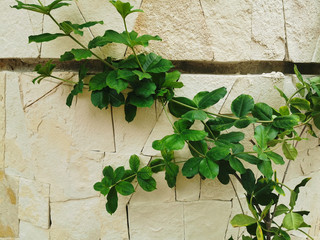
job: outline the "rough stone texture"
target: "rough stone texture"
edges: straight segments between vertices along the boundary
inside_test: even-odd
[[[286,21],[287,39],[288,48],[290,60],[297,62],[320,62],[319,47],[318,43],[320,34],[320,19],[319,14],[320,8],[320,4],[318,0],[297,0],[295,1],[284,1],[285,17]]]
[[[285,41],[284,20],[283,11],[282,0],[259,0],[257,1],[252,1],[252,22],[251,29],[252,33],[251,38],[251,60],[283,60],[285,57]]]
[[[154,204],[150,202],[151,203],[140,205],[129,205],[130,238],[131,240],[150,239],[158,240],[167,239],[169,235],[171,240],[180,240],[184,239],[184,220],[183,216],[184,208],[182,203],[158,203]]]
[[[19,189],[19,213],[18,215],[21,220],[29,222],[34,225],[45,229],[49,229],[49,184],[40,183],[35,181],[20,178]]]
[[[0,170],[0,238],[18,237],[19,235],[18,203],[18,181],[16,178],[5,175],[4,171]]]
[[[235,197],[235,193],[230,182],[228,185],[224,185],[217,180],[219,179],[210,180],[212,179],[207,179],[205,180],[201,180],[201,186],[200,199],[203,200],[230,200]],[[232,180],[235,184],[237,182],[236,181],[233,177]]]
[[[4,150],[5,132],[5,91],[6,73],[4,72],[0,72],[0,170],[3,170],[4,168]]]
[[[51,216],[52,224],[50,230],[50,239],[69,240],[99,240],[100,236],[100,232],[101,226],[99,214],[103,209],[100,208],[100,199],[96,197],[82,200],[74,200],[62,202],[51,203]]]
[[[160,0],[156,1],[152,0],[146,0],[142,2],[141,10],[142,8],[145,13],[138,16],[134,30],[141,34],[159,35],[162,39],[162,42],[150,42],[150,46],[145,50],[152,51],[166,58],[174,60],[212,60],[213,55],[210,38],[203,13],[202,7],[200,1],[184,0],[179,0],[169,3],[164,0]],[[190,16],[192,16],[192,21],[190,21]]]
[[[49,230],[48,230],[35,226],[28,222],[22,221],[20,221],[19,228],[19,235],[21,240],[25,239],[26,240],[49,240]]]
[[[231,201],[227,202],[221,201],[202,201],[198,202],[186,203],[184,205],[185,233],[185,237],[184,239],[188,240],[199,239],[203,240],[212,239],[224,239],[226,231],[228,225],[228,221],[231,213]]]
[[[206,17],[206,23],[211,34],[214,56],[214,61],[239,61],[250,60],[251,46],[251,28],[252,0],[238,0],[226,1],[220,0],[216,1],[208,0],[201,0],[205,17]]]

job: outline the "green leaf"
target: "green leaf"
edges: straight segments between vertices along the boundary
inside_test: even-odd
[[[257,240],[264,240],[263,232],[261,227],[259,223],[257,225],[256,232]]]
[[[129,2],[125,2],[125,3],[121,1],[117,0],[118,1],[113,0],[111,1],[110,1],[114,6],[122,17],[124,19],[130,14],[134,12],[144,12],[140,9],[136,9],[132,10],[134,6],[130,5],[130,3]]]
[[[123,80],[118,78],[117,71],[115,70],[110,72],[109,72],[106,79],[106,84],[111,88],[116,90],[118,94],[119,93],[128,87],[128,82],[127,82]]]
[[[67,51],[62,55],[60,57],[60,61],[63,61],[61,62],[66,61],[70,61],[74,59],[74,55],[69,51]]]
[[[48,13],[48,9],[44,6],[33,4],[27,4],[17,0],[15,1],[19,4],[17,5],[12,6],[12,8],[14,8],[19,9],[17,10],[23,9],[36,12],[44,14],[47,14]]]
[[[148,179],[144,179],[140,177],[139,178],[139,174],[137,177],[138,183],[141,187],[144,190],[148,192],[150,192],[156,189],[156,183],[155,179],[151,177]]]
[[[246,170],[240,160],[236,158],[233,156],[232,155],[229,159],[229,163],[232,168],[237,171],[241,174],[243,174],[247,171]]]
[[[165,166],[165,163],[163,159],[155,159],[150,162],[150,167],[153,173],[157,173],[164,170]]]
[[[128,94],[129,101],[128,102],[132,105],[136,106],[137,107],[151,107],[153,105],[154,101],[153,97],[151,96],[150,96],[146,98],[139,96],[136,95],[132,92]]]
[[[200,154],[205,155],[207,153],[208,149],[208,148],[207,144],[205,140],[200,140],[202,141],[189,141],[189,145],[188,146],[191,153],[194,157],[198,157],[202,155]]]
[[[125,170],[123,166],[121,166],[117,168],[114,173],[115,174],[114,183],[115,183],[121,180],[121,178],[122,180],[125,173]]]
[[[113,182],[114,176],[114,171],[112,167],[110,166],[106,166],[103,170],[103,175],[109,179],[113,180],[110,182]]]
[[[137,110],[137,107],[133,105],[129,104],[125,104],[125,120],[128,122],[134,121],[132,120],[135,118]]]
[[[194,97],[193,100],[196,105],[199,106],[199,102],[200,102],[202,98],[208,94],[209,94],[209,91],[202,91],[198,92]]]
[[[310,110],[310,102],[305,99],[299,98],[295,97],[297,98],[292,98],[290,101],[291,106],[292,106],[300,110]]]
[[[260,163],[261,161],[260,159],[254,156],[249,154],[244,153],[242,154],[238,154],[236,155],[237,157],[242,159],[252,164],[256,165]]]
[[[217,161],[221,160],[225,158],[229,155],[230,151],[230,148],[226,147],[217,146],[213,147],[208,151],[206,155],[210,160]]]
[[[135,71],[131,71],[139,77],[139,80],[146,79],[150,79],[153,77],[148,73],[142,72],[137,70],[133,70]]]
[[[313,117],[313,122],[317,129],[320,129],[320,112],[316,112],[316,113]]]
[[[273,87],[279,92],[280,96],[284,98],[286,102],[289,100],[285,93],[276,86]]]
[[[289,230],[297,230],[304,221],[302,216],[299,214],[291,212],[290,212],[286,214],[283,220],[283,227],[284,227]]]
[[[181,132],[181,135],[184,140],[193,141],[198,141],[202,140],[208,135],[207,132],[200,130],[194,130],[186,129]]]
[[[231,143],[236,143],[244,139],[245,138],[245,134],[241,132],[231,132],[226,134],[222,134],[217,138],[220,140],[225,140]]]
[[[234,122],[234,126],[237,128],[243,129],[244,128],[248,127],[251,123],[255,123],[257,120],[257,119],[249,117],[245,117],[240,119],[239,119]]]
[[[181,133],[183,130],[188,129],[192,126],[194,122],[192,121],[191,121],[184,119],[179,119],[179,120],[174,122],[174,127],[175,133]]]
[[[265,152],[265,153],[275,164],[279,164],[281,165],[285,164],[285,161],[284,161],[282,156],[274,152]]]
[[[73,54],[76,61],[79,61],[83,59],[86,59],[92,56],[92,54],[90,50],[84,49],[72,49],[71,52]]]
[[[116,191],[122,195],[125,196],[131,195],[134,191],[135,192],[133,185],[131,183],[124,181],[120,182],[115,186]]]
[[[304,84],[304,82],[303,78],[296,65],[294,65],[294,71],[299,81],[303,84]]]
[[[210,179],[214,179],[218,175],[219,171],[219,165],[214,162],[211,160],[207,158],[203,158],[205,159],[202,159],[199,165],[199,172],[205,177]]]
[[[286,116],[279,116],[275,118],[273,122],[273,126],[277,127],[278,128],[287,129],[291,129],[295,126],[299,124],[299,122],[300,118],[296,115],[290,115]]]
[[[221,87],[221,88],[215,90],[203,96],[202,97],[198,104],[198,107],[201,109],[205,109],[215,104],[226,95],[227,91],[225,87]]]
[[[92,91],[91,96],[91,101],[93,105],[101,109],[106,108],[108,107],[110,100],[108,92],[104,90],[98,90],[96,91]]]
[[[107,200],[106,207],[107,212],[112,215],[117,209],[118,205],[118,199],[117,192],[115,188],[116,187],[112,187],[109,192],[107,196]]]
[[[152,177],[152,173],[153,173],[150,167],[146,166],[142,168],[137,172],[137,177],[141,178],[142,179],[150,179]]]
[[[143,66],[143,70],[144,68],[145,72],[152,73],[160,73],[169,71],[172,67],[174,67],[170,60],[164,59],[160,56],[157,55],[153,53],[151,53],[146,56],[146,61],[144,65]]]
[[[154,84],[151,80],[145,79],[141,81],[135,86],[135,87],[134,91],[136,95],[141,96],[145,98],[149,97],[150,95],[155,94],[156,87],[155,82]]]
[[[197,108],[196,104],[191,100],[187,98],[183,97],[176,97],[178,98],[174,98],[169,102],[168,106],[170,113],[174,116],[179,118],[183,115],[189,111],[195,109],[193,108]]]
[[[48,11],[59,8],[63,6],[67,6],[71,4],[67,3],[62,2],[64,1],[72,1],[70,0],[56,0],[52,2],[52,3],[47,6],[47,8],[50,10]]]
[[[277,206],[275,211],[274,216],[276,217],[283,214],[287,213],[289,210],[290,209],[283,204],[281,204]]]
[[[289,115],[290,115],[290,111],[288,107],[286,106],[281,106],[279,109],[279,111],[282,116]]]
[[[286,158],[290,160],[295,160],[296,156],[297,158],[298,153],[296,149],[293,145],[286,142],[283,142],[282,146],[282,150]]]
[[[125,104],[125,99],[123,94],[121,93],[118,94],[115,89],[109,89],[110,104],[115,107],[118,107],[124,104]]]
[[[163,146],[169,150],[179,150],[183,148],[185,144],[184,138],[181,136],[177,134],[173,134],[165,137],[161,140],[163,144]],[[160,150],[162,150],[161,148]]]
[[[132,155],[129,160],[129,163],[131,170],[135,171],[133,172],[138,172],[138,171],[140,164],[140,160],[138,156],[136,155]]]
[[[88,28],[96,25],[99,24],[103,25],[105,23],[102,21],[91,21],[87,22],[83,24],[78,25],[78,27],[79,29]]]
[[[261,161],[257,166],[261,173],[269,179],[271,179],[273,174],[273,171],[272,166],[270,161]]]
[[[216,117],[218,118],[208,120],[206,123],[211,130],[214,131],[221,131],[226,130],[232,127],[233,127],[235,120],[226,118]]]
[[[148,35],[142,35],[142,36],[131,38],[131,47],[133,47],[139,45],[144,46],[142,47],[147,47],[149,45],[149,41],[152,40],[160,41],[162,40],[158,35],[154,36]]]
[[[256,105],[255,103],[253,110],[252,108],[252,113],[253,117],[254,117],[260,120],[267,121],[272,120],[273,109],[268,105],[265,103],[257,103]]]
[[[67,36],[65,34],[59,33],[52,34],[48,33],[43,33],[45,34],[35,35],[29,36],[29,43],[34,42],[38,43],[51,41],[59,37]]]
[[[90,79],[89,86],[89,90],[92,91],[101,90],[106,87],[107,87],[107,83],[106,81],[108,73],[106,72],[102,72],[104,73],[99,73],[95,75]]]
[[[232,222],[230,222],[233,227],[240,227],[249,226],[256,223],[257,221],[256,219],[247,215],[243,214],[238,214],[236,215],[235,215],[231,221]]]
[[[241,175],[241,182],[243,187],[247,192],[249,194],[253,193],[255,185],[255,178],[254,174],[251,169],[246,169],[246,172],[242,174]]]
[[[243,94],[239,96],[232,102],[231,107],[231,109],[235,116],[240,117],[238,118],[244,117],[253,109],[254,105],[254,101],[252,97],[248,95]]]
[[[193,158],[191,158],[186,162],[185,162],[183,166],[182,171],[183,176],[188,177],[192,177],[199,173],[199,165],[202,159],[203,158],[197,157]]]
[[[176,70],[177,71],[169,72],[171,73],[166,73],[165,80],[165,81],[162,86],[163,87],[180,88],[184,85],[183,84],[182,82],[177,82],[179,79],[181,74],[180,72]]]
[[[91,49],[98,47],[102,47],[108,44],[109,43],[111,43],[110,39],[109,39],[105,37],[100,36],[93,38],[88,44],[88,48]]]
[[[207,118],[207,114],[204,111],[200,110],[192,110],[190,111],[189,111],[181,116],[183,118],[191,121],[196,120],[202,120],[202,121],[206,119]]]
[[[266,127],[262,125],[260,125],[256,127],[254,131],[254,138],[256,139],[257,143],[263,151],[264,150],[269,146],[267,144],[269,140],[271,140],[268,135],[268,131],[270,128],[271,127]],[[278,132],[276,131],[275,131],[276,133]]]
[[[176,181],[177,175],[179,171],[179,167],[177,165],[172,162],[166,162],[165,171],[165,180],[166,180],[169,187],[172,188],[176,185]]]

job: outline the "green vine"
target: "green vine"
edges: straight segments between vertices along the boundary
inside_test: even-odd
[[[217,179],[223,184],[231,183],[239,202],[242,213],[234,216],[230,223],[235,227],[245,227],[249,236],[242,236],[242,240],[290,240],[289,231],[298,230],[311,239],[314,239],[301,229],[310,227],[304,220],[304,216],[310,213],[306,211],[296,211],[295,207],[301,187],[305,186],[311,178],[307,178],[292,189],[284,183],[290,161],[295,160],[298,153],[296,148],[299,141],[303,141],[302,134],[306,131],[316,138],[313,126],[320,129],[320,76],[304,80],[296,65],[294,69],[299,81],[296,85],[297,90],[289,97],[276,87],[286,104],[277,110],[265,103],[255,103],[251,96],[243,94],[234,99],[231,105],[232,115],[224,115],[206,110],[217,103],[226,96],[227,91],[224,87],[209,91],[198,92],[192,99],[174,96],[174,89],[183,87],[182,83],[178,81],[181,74],[177,71],[168,72],[174,67],[171,62],[153,53],[137,55],[135,46],[147,47],[150,40],[161,41],[159,36],[144,35],[140,36],[134,31],[128,32],[126,18],[130,14],[143,11],[134,8],[130,4],[119,1],[110,1],[122,17],[125,31],[121,33],[108,29],[103,36],[97,36],[85,45],[74,37],[84,34],[83,29],[104,23],[100,21],[77,24],[66,21],[60,23],[52,16],[52,11],[69,5],[71,0],[56,0],[46,6],[39,0],[38,4],[26,4],[20,1],[13,8],[37,12],[48,16],[61,29],[60,33],[45,33],[29,37],[29,42],[41,43],[64,37],[72,38],[81,48],[68,51],[60,56],[60,61],[82,60],[92,57],[99,59],[105,66],[102,72],[89,76],[85,61],[79,69],[79,81],[75,82],[54,76],[53,71],[56,66],[50,61],[43,65],[36,66],[35,70],[39,75],[32,82],[39,83],[46,78],[51,77],[74,86],[65,103],[71,107],[74,96],[82,93],[86,75],[90,78],[88,83],[92,104],[100,109],[125,105],[125,118],[129,122],[134,119],[138,107],[150,107],[156,100],[162,104],[163,110],[173,128],[173,133],[153,142],[152,147],[161,152],[162,158],[154,159],[143,167],[138,155],[132,155],[129,160],[130,169],[121,166],[114,169],[110,166],[104,167],[102,180],[94,185],[95,190],[106,196],[106,209],[111,215],[118,209],[118,193],[125,196],[132,194],[136,191],[132,182],[136,179],[141,188],[149,192],[156,189],[156,181],[152,175],[161,171],[165,171],[165,179],[170,188],[175,186],[179,168],[178,163],[183,163],[182,173],[187,179],[199,175],[203,179]],[[104,59],[91,50],[111,43],[123,44],[132,50],[133,54],[122,60]],[[230,176],[234,176],[244,189],[248,207],[252,215],[246,215]],[[254,145],[249,151],[240,143],[246,136],[241,130],[247,127],[254,123]],[[193,157],[185,161],[175,162],[174,152],[188,147]],[[287,167],[281,182],[272,166],[285,164],[287,159]],[[290,198],[289,204],[279,204],[279,198],[285,195],[284,189],[289,190]],[[243,166],[244,161],[259,169],[261,175],[256,178],[251,169]],[[192,128],[197,121],[203,125],[202,130]],[[169,112],[178,119],[171,123]],[[296,129],[303,125],[303,130],[298,134]],[[274,152],[281,147],[283,155]],[[229,131],[233,127],[240,129],[239,131]],[[123,95],[124,90],[129,92]]]

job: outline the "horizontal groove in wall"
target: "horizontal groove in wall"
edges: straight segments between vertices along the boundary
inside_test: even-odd
[[[293,70],[294,64],[296,64],[302,74],[307,74],[316,75],[320,74],[320,63],[296,63],[285,61],[252,61],[230,62],[217,62],[195,61],[184,60],[186,61],[172,61],[175,66],[175,68],[183,73],[204,74],[256,74],[269,73],[273,71],[277,72],[281,72],[285,74],[294,74]],[[0,71],[32,71],[36,65],[40,63],[42,64],[48,61],[50,59],[36,58],[26,58],[22,59],[14,58],[7,58],[5,59],[0,59]],[[80,65],[83,61],[78,62],[74,61],[65,62],[61,62],[57,59],[53,59],[53,63],[57,65],[56,70],[61,71],[78,71]],[[102,70],[103,66],[99,60],[86,60],[88,66],[92,72],[97,72]]]

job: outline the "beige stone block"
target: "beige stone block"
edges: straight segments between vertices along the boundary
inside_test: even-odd
[[[184,203],[184,210],[185,232],[185,240],[202,239],[206,240],[209,239],[224,239],[229,219],[231,212],[231,201],[199,201],[201,202]]]
[[[210,61],[213,57],[213,53],[210,38],[204,17],[202,11],[201,3],[199,1],[185,0],[179,0],[169,3],[164,0],[156,1],[148,0],[142,2],[141,10],[142,8],[145,13],[138,16],[134,29],[141,34],[159,35],[162,39],[162,42],[155,41],[150,42],[150,46],[145,50],[154,52],[166,58],[174,60],[205,60]],[[190,18],[192,15],[192,21]]]
[[[28,36],[32,35],[34,34],[31,22],[27,11],[23,10],[19,10],[9,7],[16,4],[16,2],[12,0],[2,0],[1,3],[2,7],[0,11],[0,20],[2,24],[0,31],[0,58],[35,58],[39,56],[39,51],[36,44],[28,44]]]
[[[278,91],[273,87],[276,86],[289,96],[295,92],[295,88],[291,76],[283,76],[283,74],[271,73],[272,74],[256,75],[243,75],[238,77],[235,83],[222,108],[221,113],[226,114],[231,114],[231,105],[233,100],[242,94],[246,94],[251,95],[254,99],[255,103],[264,102],[268,104],[272,107],[276,109],[285,104],[285,100],[280,97]]]
[[[294,1],[284,1],[284,9],[285,15],[287,36],[289,56],[291,61],[298,62],[309,62],[313,61],[318,62],[320,61],[319,54],[319,46],[317,43],[319,38],[320,32],[320,19],[319,15],[320,9],[320,5],[318,0],[298,0]]]
[[[11,238],[18,237],[19,233],[18,205],[18,189],[19,187],[18,180],[13,177],[5,175],[4,171],[0,170],[0,238]]]
[[[45,229],[49,229],[49,184],[42,183],[35,181],[21,178],[19,186],[19,215],[18,213],[19,219],[24,221],[29,222],[34,225]]]
[[[115,134],[116,152],[123,154],[140,154],[151,132],[155,125],[156,121],[155,107],[154,105],[149,108],[139,108],[136,115],[135,119],[129,123],[125,120],[124,107],[122,106],[118,108],[113,108],[113,117]]]
[[[284,20],[283,11],[282,0],[260,0],[256,1],[252,1],[252,18],[251,55],[251,60],[277,60],[282,61],[285,57],[285,41]]]
[[[177,177],[176,188],[176,200],[179,201],[198,201],[200,197],[201,182],[199,174],[195,176],[191,179],[187,179],[186,177],[182,175],[182,170],[183,164],[179,164],[180,171],[179,172]],[[176,161],[181,161],[181,159],[176,159]]]
[[[100,204],[100,199],[97,197],[81,200],[74,200],[63,202],[50,203],[51,211],[51,216],[52,224],[50,230],[50,239],[57,240],[99,240],[100,236],[101,223],[100,220],[100,212],[104,210],[102,210]]]
[[[33,170],[33,163],[31,158],[32,154],[31,147],[31,136],[27,129],[26,119],[24,114],[20,92],[20,78],[19,74],[11,72],[7,72],[6,83],[6,129],[5,152],[5,170],[7,174],[11,175],[20,176],[32,179],[34,175]]]
[[[5,132],[5,89],[6,73],[4,72],[0,72],[0,169],[3,170],[5,165],[4,164],[4,150]]]
[[[124,166],[127,170],[128,169],[130,168],[129,164],[129,160],[132,154],[121,153],[105,153],[105,155],[103,159],[103,167],[111,165],[109,166],[111,166],[115,169],[120,166]],[[144,167],[145,166],[150,162],[151,158],[151,157],[135,154],[139,157],[140,161],[140,168]]]
[[[237,0],[223,1],[201,0],[207,26],[211,35],[214,55],[214,61],[239,61],[250,60],[251,54],[251,44],[252,0]]]
[[[184,228],[183,207],[183,203],[154,203],[156,204],[150,202],[149,204],[135,205],[129,205],[130,239],[134,240],[147,239],[162,240],[167,239],[169,235],[171,240],[180,240],[184,239]]]
[[[21,240],[49,240],[49,230],[48,230],[35,226],[28,222],[22,221],[20,221],[19,228],[19,236]]]
[[[201,180],[201,186],[200,199],[203,200],[230,200],[235,197],[235,193],[230,182],[228,185],[221,184],[217,178],[213,180],[209,179],[203,180]],[[236,179],[232,178],[232,180],[235,186],[237,186],[236,183]]]

